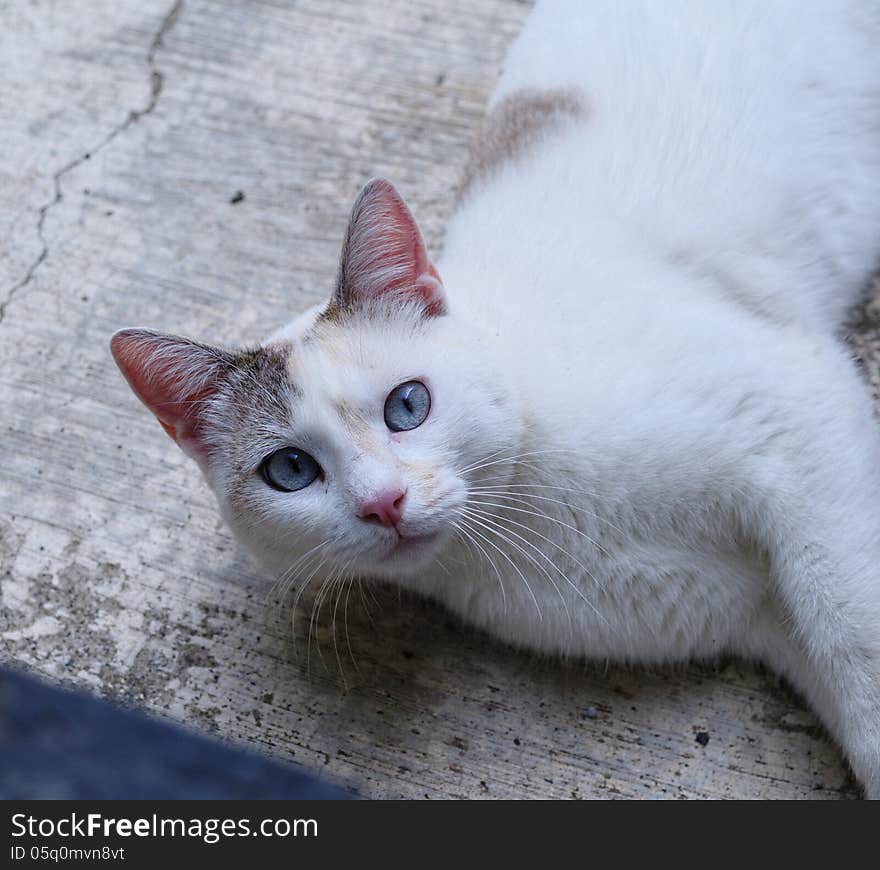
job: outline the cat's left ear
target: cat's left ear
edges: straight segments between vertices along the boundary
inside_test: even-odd
[[[344,244],[336,290],[329,310],[351,310],[389,294],[395,295],[406,301],[416,301],[423,307],[425,316],[435,316],[445,313],[445,296],[442,283],[436,269],[429,258],[425,244],[415,220],[400,195],[391,183],[383,179],[373,179],[361,191],[353,208]]]

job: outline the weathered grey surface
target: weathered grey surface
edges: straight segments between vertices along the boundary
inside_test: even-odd
[[[219,524],[209,495],[192,467],[127,390],[106,352],[108,335],[122,325],[148,325],[220,342],[258,339],[294,311],[328,293],[349,202],[367,176],[383,173],[400,183],[436,250],[468,147],[507,45],[529,10],[514,0],[382,0],[375,2],[186,0],[177,15],[168,0],[69,0],[63,3],[0,0],[0,413],[0,544],[3,656],[52,677],[102,693],[125,696],[154,710],[356,782],[372,796],[454,796],[849,797],[856,793],[836,751],[818,731],[814,718],[771,677],[741,665],[653,674],[533,661],[464,630],[435,608],[385,595],[369,621],[354,599],[348,619],[357,672],[341,636],[339,647],[349,689],[342,686],[328,628],[322,629],[324,659],[292,660],[283,629],[264,617],[265,588]],[[880,355],[880,304],[859,326],[859,340],[877,387]]]

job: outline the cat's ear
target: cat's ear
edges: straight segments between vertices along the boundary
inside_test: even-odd
[[[422,305],[426,316],[436,316],[445,312],[444,290],[437,271],[428,256],[427,250],[416,222],[400,195],[389,181],[374,178],[361,191],[353,208],[343,248],[337,286],[329,311],[350,310],[388,294],[394,294],[407,301],[415,301]]]
[[[166,335],[143,329],[126,329],[116,333],[111,340],[111,351],[116,362],[134,392],[156,417],[169,436],[189,455],[202,460],[208,452],[205,436],[205,413],[211,397],[216,393],[233,364],[232,356],[226,352],[179,337]]]

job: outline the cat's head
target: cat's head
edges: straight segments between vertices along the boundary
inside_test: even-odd
[[[445,292],[412,216],[396,190],[386,181],[374,180],[365,187],[354,206],[344,245],[337,285],[328,304],[311,309],[256,350],[229,351],[142,329],[121,330],[111,340],[113,356],[132,388],[184,451],[198,462],[234,532],[254,553],[277,572],[295,566],[401,578],[423,571],[450,546],[470,487],[480,480],[503,481],[509,466],[492,458],[515,454],[522,424],[479,330],[450,311]]]

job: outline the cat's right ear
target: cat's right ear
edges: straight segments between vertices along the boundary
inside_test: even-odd
[[[233,358],[226,352],[179,337],[166,335],[143,329],[124,329],[113,335],[110,345],[113,357],[135,394],[156,417],[168,435],[189,455],[198,460],[203,459],[208,451],[205,435],[205,411],[210,400],[233,365]]]

